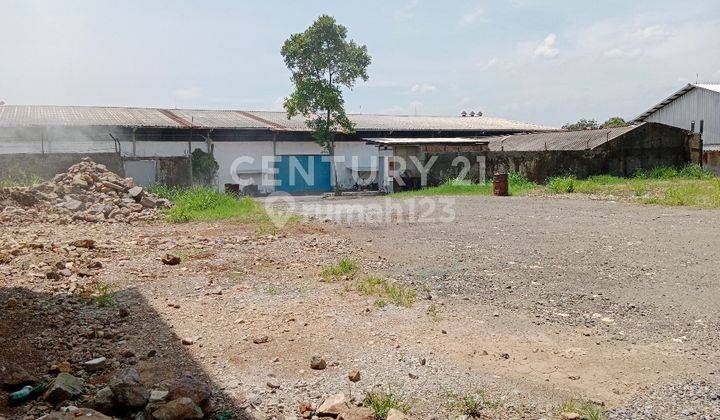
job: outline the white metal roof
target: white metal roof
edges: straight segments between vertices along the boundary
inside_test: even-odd
[[[649,116],[658,110],[664,107],[687,92],[693,89],[698,88],[720,93],[720,83],[689,83],[665,99],[649,109],[645,112],[633,120],[633,122],[642,122]]]
[[[144,108],[26,105],[0,105],[0,126],[116,126],[157,128],[187,128],[191,126],[199,128],[270,129],[294,131],[308,131],[304,117],[298,116],[288,119],[285,112],[224,110],[200,110]],[[555,130],[551,127],[485,116],[479,117],[407,116],[393,115],[353,114],[348,116],[355,125],[356,130],[369,131],[426,131],[430,130],[477,131],[536,131]]]
[[[384,145],[407,145],[430,144],[456,144],[460,145],[475,144],[486,144],[489,142],[485,139],[469,138],[364,138],[368,143]]]

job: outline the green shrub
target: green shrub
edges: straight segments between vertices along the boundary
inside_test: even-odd
[[[678,172],[675,168],[669,167],[656,167],[648,171],[641,169],[637,170],[634,176],[635,178],[644,179],[650,179],[663,180],[668,179],[677,178]]]
[[[687,164],[679,171],[678,176],[685,179],[710,179],[716,176],[709,170],[704,168],[697,164]]]
[[[0,179],[0,188],[19,187],[31,187],[36,186],[42,183],[43,179],[38,176],[34,175],[22,175],[18,176],[14,176],[2,179]]]
[[[548,187],[550,191],[557,194],[566,193],[572,193],[575,191],[575,187],[576,179],[572,176],[566,176],[564,177],[557,177],[551,178],[548,182]]]
[[[414,304],[416,293],[412,290],[405,288],[396,282],[389,282],[385,279],[377,277],[367,277],[358,282],[356,286],[356,291],[363,294],[380,298],[383,302],[388,301],[397,306],[410,307]]]
[[[558,414],[565,413],[575,413],[579,415],[581,420],[603,420],[607,418],[602,407],[599,405],[591,401],[570,400],[558,407]]]
[[[400,397],[392,393],[392,392],[389,388],[387,392],[371,392],[366,394],[363,403],[364,406],[370,408],[378,419],[386,419],[389,411],[392,409],[396,409],[404,413],[408,413],[412,407],[408,403],[404,402]]]
[[[348,258],[343,258],[336,264],[330,265],[324,268],[320,275],[327,281],[336,280],[344,276],[351,277],[354,275],[358,268],[356,261]]]

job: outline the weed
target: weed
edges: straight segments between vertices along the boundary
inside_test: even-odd
[[[358,268],[356,261],[348,258],[343,258],[336,264],[325,267],[321,273],[322,278],[326,281],[338,280],[344,276],[351,278],[356,272]]]
[[[387,306],[387,302],[386,301],[382,299],[379,299],[374,302],[374,304],[375,306],[381,309],[386,307]]]
[[[366,394],[363,403],[364,406],[370,408],[378,419],[386,419],[389,411],[392,409],[396,409],[404,413],[408,413],[411,408],[410,404],[403,401],[402,398],[395,394],[388,388],[388,392],[370,392]]]
[[[677,178],[678,176],[678,172],[675,168],[669,167],[656,167],[648,171],[640,169],[636,171],[634,177],[640,179],[648,179],[663,180]]]
[[[117,292],[116,291],[114,286],[107,283],[97,283],[95,288],[96,290],[93,296],[93,300],[98,306],[103,307],[110,307],[116,305],[115,296]]]
[[[280,293],[277,287],[273,286],[270,286],[266,288],[267,295],[268,294],[274,296]]]
[[[487,399],[484,390],[478,389],[474,391],[463,395],[451,394],[450,395],[446,404],[448,410],[471,418],[478,418],[482,417],[482,410],[485,408],[493,408],[498,404]]]
[[[210,220],[233,219],[250,222],[267,222],[271,221],[263,206],[250,197],[238,198],[232,195],[220,192],[213,188],[205,187],[179,188],[160,186],[154,186],[148,190],[174,202],[172,207],[165,212],[168,220],[174,223],[180,223],[198,220]]]
[[[647,191],[647,187],[644,184],[640,183],[634,183],[632,186],[633,192],[636,197],[641,197],[645,195]]]
[[[409,196],[438,196],[461,195],[492,195],[492,182],[474,183],[468,180],[455,178],[447,180],[438,186],[425,188],[419,190],[405,191],[394,194],[394,196],[402,197]],[[516,172],[511,172],[508,177],[510,195],[523,195],[534,189],[538,188],[538,185],[528,180],[520,174]]]
[[[561,405],[558,409],[558,413],[577,413],[582,420],[604,420],[608,417],[605,416],[603,408],[599,405],[591,401],[573,400],[569,400]]]
[[[433,304],[431,304],[427,310],[426,312],[433,322],[438,322],[440,319],[440,314],[437,305]]]
[[[369,296],[375,296],[383,300],[383,307],[385,300],[397,306],[408,307],[412,307],[416,295],[414,291],[407,289],[395,282],[389,282],[383,278],[375,277],[369,277],[363,279],[356,284],[356,291]]]
[[[704,168],[697,164],[688,164],[681,169],[678,173],[678,177],[685,179],[699,179],[697,180],[706,179],[711,179],[716,176],[709,170]]]
[[[551,178],[548,182],[548,189],[552,192],[556,194],[569,193],[573,193],[575,190],[575,185],[576,179],[572,176],[565,176],[563,177],[557,177]]]
[[[2,179],[0,179],[0,188],[19,187],[31,187],[36,186],[43,182],[43,179],[35,175],[21,175],[19,176],[14,176]]]

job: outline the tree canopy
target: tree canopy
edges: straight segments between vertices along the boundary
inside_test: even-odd
[[[627,125],[627,123],[623,118],[619,117],[615,116],[617,117],[612,117],[610,118],[602,124],[601,128],[615,127],[619,127]]]
[[[352,89],[358,79],[368,80],[367,68],[371,62],[366,46],[357,45],[353,40],[347,40],[347,28],[337,23],[333,17],[323,14],[304,32],[291,35],[284,43],[281,53],[289,70],[291,71],[294,90],[285,100],[284,105],[289,118],[298,114],[306,117],[308,126],[314,130],[314,139],[333,155],[334,147],[333,135],[334,131],[353,132],[353,125],[345,113],[342,87]]]
[[[570,130],[585,130],[603,128],[615,127],[619,127],[627,125],[627,122],[623,118],[615,116],[610,118],[601,125],[599,125],[595,119],[581,119],[574,123],[568,123],[562,126],[563,129]]]

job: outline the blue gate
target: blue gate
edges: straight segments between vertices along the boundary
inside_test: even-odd
[[[323,159],[323,155],[281,155],[275,163],[275,167],[277,170],[276,176],[279,183],[275,188],[276,191],[282,191],[290,193],[312,193],[327,192],[332,190],[331,181],[331,163],[327,156]]]

